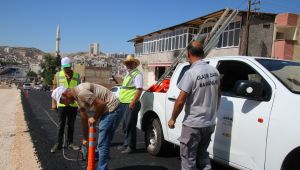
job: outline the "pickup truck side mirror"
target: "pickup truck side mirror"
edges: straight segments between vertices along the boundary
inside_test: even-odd
[[[263,99],[263,85],[261,83],[253,81],[245,80],[240,80],[236,82],[234,87],[234,91],[237,96],[245,97],[250,99],[262,101]]]

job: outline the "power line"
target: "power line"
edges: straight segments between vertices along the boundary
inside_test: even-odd
[[[261,1],[259,0],[254,0],[254,2],[250,3],[252,4],[250,5],[255,7],[250,11],[255,12],[256,12],[260,10],[260,5]]]

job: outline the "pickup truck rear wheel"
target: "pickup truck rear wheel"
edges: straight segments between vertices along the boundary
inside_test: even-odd
[[[158,118],[154,118],[153,121],[148,124],[145,135],[145,141],[147,149],[147,150],[150,154],[155,156],[160,155],[163,153],[163,149],[166,142],[164,141],[163,134],[160,122]]]

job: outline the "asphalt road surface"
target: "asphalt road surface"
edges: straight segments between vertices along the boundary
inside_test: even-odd
[[[33,90],[26,93],[22,93],[22,100],[25,116],[37,155],[41,163],[42,169],[56,170],[65,169],[79,170],[86,169],[86,161],[82,161],[79,152],[66,149],[66,148],[55,153],[50,153],[50,149],[55,143],[57,139],[57,128],[58,120],[57,113],[51,110],[51,105],[50,92],[38,91]],[[109,165],[109,169],[118,170],[180,170],[180,162],[179,149],[175,148],[170,150],[167,155],[160,157],[155,157],[148,154],[145,147],[144,140],[144,133],[138,130],[137,145],[137,152],[130,154],[121,154],[116,147],[122,143],[123,135],[122,131],[118,128],[114,137],[111,149],[111,159]],[[74,143],[79,145],[82,138],[79,114],[76,119],[74,138]],[[214,169],[230,169],[219,164],[213,163]]]

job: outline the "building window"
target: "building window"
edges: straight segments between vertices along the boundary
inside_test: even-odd
[[[152,37],[146,38],[145,38],[141,48],[141,53],[136,55],[162,52],[167,51],[179,50],[185,48],[187,45],[187,36],[189,35],[188,30],[189,28],[180,28],[179,29],[161,34],[157,35],[153,35]],[[191,28],[192,34],[195,32],[197,32],[197,30],[193,28]]]
[[[143,45],[136,45],[136,55],[155,53],[167,51],[179,50],[184,49],[193,38],[194,36],[198,34],[199,30],[199,28],[194,28],[191,27],[187,28],[179,28],[175,30],[167,32],[157,35],[152,35],[151,37],[145,38],[142,44]],[[239,21],[231,23],[228,26],[221,35],[220,35],[218,44],[215,46],[218,48],[235,47],[239,46],[240,38],[240,36],[241,22]],[[204,27],[201,32],[201,35],[204,36],[209,33],[212,29],[211,25],[210,27]]]
[[[240,27],[241,29],[240,21],[238,21],[236,22],[230,23],[224,31],[220,36],[219,41],[217,45],[217,48],[236,47],[239,46],[240,36]]]
[[[136,56],[140,56],[143,52],[143,44],[141,43],[137,44],[135,46],[135,52]]]

